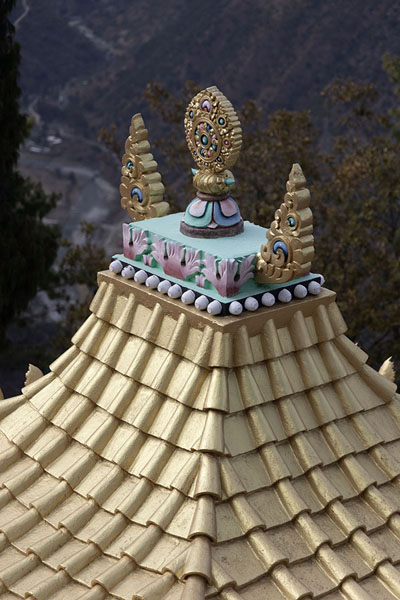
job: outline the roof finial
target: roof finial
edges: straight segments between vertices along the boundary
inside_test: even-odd
[[[256,281],[263,283],[283,283],[308,274],[311,268],[311,262],[314,256],[313,219],[312,212],[310,208],[310,191],[305,187],[306,181],[301,168],[299,164],[293,164],[286,187],[287,191],[280,207],[275,213],[274,219],[266,235],[268,242],[261,246],[256,266]]]
[[[162,199],[165,189],[162,183],[160,174],[157,170],[157,163],[150,152],[150,144],[148,140],[148,133],[140,112],[132,117],[129,132],[130,134],[125,143],[125,153],[122,160],[120,194],[121,192],[121,206],[128,211],[129,215],[133,221],[137,221],[166,215],[169,211],[169,204]]]
[[[199,169],[192,169],[194,177],[193,182],[198,194],[188,206],[181,224],[181,232],[192,237],[215,238],[235,235],[243,231],[243,223],[237,203],[230,197],[231,189],[235,182],[234,176],[229,169],[234,165],[239,155],[242,139],[240,123],[232,104],[216,87],[212,86],[200,92],[192,99],[187,108],[184,121],[187,145]]]

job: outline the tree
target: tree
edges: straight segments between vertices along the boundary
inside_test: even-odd
[[[15,0],[4,0],[0,5],[0,144],[0,199],[1,203],[0,224],[0,346],[5,343],[5,328],[27,305],[30,299],[34,297],[39,287],[45,287],[52,278],[50,268],[57,254],[59,232],[57,228],[44,224],[43,217],[55,206],[57,199],[56,194],[46,195],[41,185],[21,176],[17,169],[17,164],[20,146],[29,133],[29,128],[26,116],[20,113],[18,103],[20,92],[18,81],[20,58],[20,47],[14,40],[14,28],[9,19],[9,15],[15,4]]]

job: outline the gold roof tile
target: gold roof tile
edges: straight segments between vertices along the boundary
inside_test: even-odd
[[[337,380],[345,377],[355,372],[355,367],[340,353],[335,344],[331,341],[321,343],[318,347],[319,351],[332,380]]]
[[[265,356],[262,341],[262,337],[261,333],[256,335],[249,338],[252,353],[255,364],[265,361]]]
[[[246,536],[252,549],[255,554],[264,567],[266,573],[270,572],[275,566],[282,564],[288,564],[288,559],[285,554],[274,544],[272,542],[268,533],[260,530],[252,531]]]
[[[207,363],[207,367],[232,367],[236,358],[236,342],[229,333],[224,333],[220,331],[216,331],[213,336],[209,355]]]
[[[265,359],[270,359],[278,357],[283,354],[279,335],[273,319],[267,319],[263,327],[261,334],[261,342],[263,347]]]
[[[301,310],[297,310],[294,314],[290,322],[289,329],[290,333],[295,349],[297,350],[312,346],[313,342],[309,333],[306,320]]]
[[[370,568],[371,570],[375,570],[379,565],[389,560],[389,556],[373,541],[361,530],[357,530],[351,537],[351,544]]]
[[[266,363],[274,398],[278,398],[282,397],[287,396],[295,392],[291,384],[291,382],[286,372],[280,359],[276,358],[271,360]]]
[[[211,583],[211,544],[209,538],[205,536],[199,535],[192,540],[190,544],[188,553],[185,562],[182,575],[185,579],[193,575],[199,575],[205,578],[208,583]]]
[[[313,468],[308,475],[308,480],[312,488],[314,493],[318,498],[325,508],[333,500],[341,499],[341,495],[330,480],[324,473],[320,468]]]
[[[317,453],[308,439],[307,436],[301,433],[293,437],[291,441],[291,445],[301,466],[304,473],[322,464],[322,460]]]
[[[316,308],[313,317],[313,321],[319,341],[326,341],[334,338],[338,334],[337,327],[342,334],[341,327],[345,326],[344,332],[347,328],[342,320],[340,313],[333,308],[334,303],[332,303],[327,306],[321,304]]]
[[[246,491],[249,492],[263,488],[271,484],[270,478],[261,457],[258,452],[255,452],[237,456],[229,459]]]
[[[334,339],[334,343],[341,353],[353,366],[358,371],[365,363],[368,358],[368,356],[358,345],[354,343],[346,336],[342,334],[338,336]]]
[[[288,326],[279,326],[278,333],[282,350],[282,355],[293,353],[295,351],[295,347],[291,338],[290,331]]]
[[[366,576],[371,574],[371,568],[365,563],[363,559],[350,543],[345,543],[335,548],[335,554],[346,566],[347,570],[352,570],[355,574],[357,580],[361,579]]]
[[[250,429],[255,442],[256,448],[262,445],[270,442],[276,440],[276,437],[263,411],[258,405],[248,410],[247,414],[247,418]]]
[[[271,482],[274,483],[282,479],[285,479],[291,476],[291,473],[279,452],[278,448],[274,444],[270,444],[263,447],[258,451],[263,461],[269,475]]]
[[[142,588],[138,589],[137,593],[133,595],[133,600],[150,600],[153,598],[160,598],[164,599],[166,597],[165,594],[170,591],[172,587],[175,587],[176,580],[174,576],[170,573],[165,573],[152,581]],[[179,593],[177,588],[175,593]]]
[[[254,358],[252,352],[248,330],[245,326],[240,326],[236,332],[233,341],[233,358],[235,366],[239,366],[251,364],[254,362]]]
[[[108,283],[105,287],[104,293],[99,300],[98,304],[90,307],[90,310],[96,314],[100,318],[105,321],[110,319],[114,309],[115,304],[117,297],[117,292],[114,286]]]
[[[363,378],[372,389],[383,399],[389,402],[393,397],[396,391],[396,384],[390,381],[385,377],[373,369],[368,365],[364,365],[360,373]]]
[[[201,454],[200,467],[195,482],[195,488],[194,495],[197,497],[206,494],[210,495],[218,499],[221,499],[222,495],[220,471],[219,462],[219,458],[210,454],[203,453],[205,454]]]
[[[274,397],[268,374],[263,364],[252,367],[246,366],[237,369],[235,373],[241,397],[241,405],[247,407],[262,404],[266,401],[271,401]]]
[[[217,538],[217,525],[214,499],[210,496],[203,495],[199,497],[196,503],[196,507],[190,527],[189,539],[193,538],[196,536],[208,536],[214,543]]]
[[[291,521],[293,519],[302,513],[310,510],[309,506],[306,505],[304,501],[297,492],[293,484],[287,479],[282,479],[276,483],[276,489],[279,497],[289,516]]]
[[[288,600],[311,600],[312,596],[311,590],[298,579],[291,571],[300,570],[294,566],[289,570],[285,565],[280,565],[272,571],[272,578],[282,593],[284,598]]]
[[[332,302],[326,304],[327,311],[329,315],[329,319],[334,332],[335,336],[339,336],[347,331],[347,326],[342,316],[337,303],[332,301]],[[323,310],[319,312],[322,314]]]
[[[204,405],[204,410],[213,409],[225,412],[229,412],[228,377],[228,373],[226,369],[214,368],[210,375],[210,381]]]
[[[265,529],[265,524],[260,516],[254,508],[248,501],[245,494],[240,494],[230,498],[230,504],[240,526],[241,530],[244,534],[247,534],[258,529]]]
[[[385,585],[375,576],[371,576],[366,579],[362,580],[359,584],[365,596],[358,596],[363,600],[379,599],[380,600],[392,600],[396,598]]]
[[[296,409],[295,403],[293,402],[291,397],[287,398],[281,398],[277,403],[278,408],[281,419],[282,425],[288,438],[306,430],[304,423],[299,413]]]
[[[317,559],[326,573],[328,573],[330,578],[338,585],[350,577],[356,577],[358,573],[356,569],[353,565],[354,560],[350,561],[341,559],[341,555],[345,547],[344,545],[340,546],[334,552],[328,544],[325,544],[320,547],[317,553]],[[353,556],[357,559],[356,552]]]
[[[218,454],[225,454],[224,425],[224,421],[223,414],[215,410],[208,410],[206,420],[201,435],[199,446],[198,450],[205,452],[214,452]]]
[[[72,338],[70,341],[82,351],[93,356],[97,351],[103,340],[107,335],[110,328],[109,324],[99,319],[92,313],[89,318],[84,322],[80,328]]]
[[[240,413],[225,418],[223,422],[225,443],[230,455],[234,456],[252,451],[256,448],[256,444],[247,420],[244,419]]]

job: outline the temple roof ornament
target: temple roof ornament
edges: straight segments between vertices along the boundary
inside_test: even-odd
[[[287,192],[279,209],[275,212],[275,216],[266,235],[268,242],[262,245],[257,258],[256,269],[256,280],[261,283],[275,283],[286,282],[309,273],[311,269],[311,262],[314,256],[313,219],[312,212],[310,208],[310,192],[305,186],[306,180],[299,164],[293,164],[286,186]]]
[[[120,191],[122,208],[127,210],[132,220],[137,221],[166,215],[169,211],[169,204],[162,199],[165,189],[160,174],[157,170],[157,163],[150,152],[150,144],[148,140],[148,131],[145,127],[141,114],[137,113],[132,117],[128,137],[125,143],[125,153],[122,158],[121,179]]]
[[[191,237],[216,238],[236,235],[243,232],[243,223],[238,206],[231,196],[231,188],[235,182],[234,176],[229,169],[234,165],[238,158],[242,141],[242,136],[239,119],[232,105],[215,85],[200,92],[192,99],[187,108],[184,120],[185,133],[188,146],[198,168],[192,170],[194,176],[193,183],[198,193],[187,208],[180,227],[182,233]]]
[[[231,103],[216,87],[212,86],[196,94],[187,107],[184,120],[186,140],[196,165],[192,170],[196,196],[188,206],[185,213],[165,214],[168,206],[162,199],[163,187],[156,163],[149,151],[148,134],[140,114],[133,116],[123,161],[121,190],[123,207],[127,208],[134,222],[123,224],[123,253],[114,255],[110,270],[126,279],[131,279],[173,299],[214,315],[239,317],[242,313],[319,294],[324,280],[322,275],[310,272],[312,258],[314,254],[310,197],[300,165],[293,164],[284,199],[269,230],[249,222],[244,223],[237,205],[229,193],[235,181],[231,168],[238,158],[242,140],[242,134],[238,117]]]

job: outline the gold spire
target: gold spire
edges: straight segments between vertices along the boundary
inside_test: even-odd
[[[211,194],[221,194],[227,191],[234,182],[233,176],[229,168],[235,164],[239,156],[242,140],[242,133],[238,117],[231,103],[220,91],[216,86],[212,86],[200,92],[192,99],[187,108],[184,121],[186,138],[189,149],[200,171],[194,170],[194,185],[201,192]]]
[[[284,283],[309,273],[311,268],[311,261],[314,256],[313,219],[310,207],[310,192],[305,186],[306,181],[300,165],[296,163],[292,167],[286,187],[287,191],[284,197],[284,201],[276,212],[267,234],[267,243],[262,245],[258,257],[256,268],[256,280],[261,283]]]
[[[160,174],[157,170],[157,163],[150,152],[150,144],[148,140],[148,131],[145,127],[141,114],[137,113],[132,118],[128,137],[125,144],[125,153],[122,160],[120,194],[121,192],[121,207],[127,210],[132,220],[137,221],[166,215],[169,211],[169,204],[162,199],[165,189]]]

